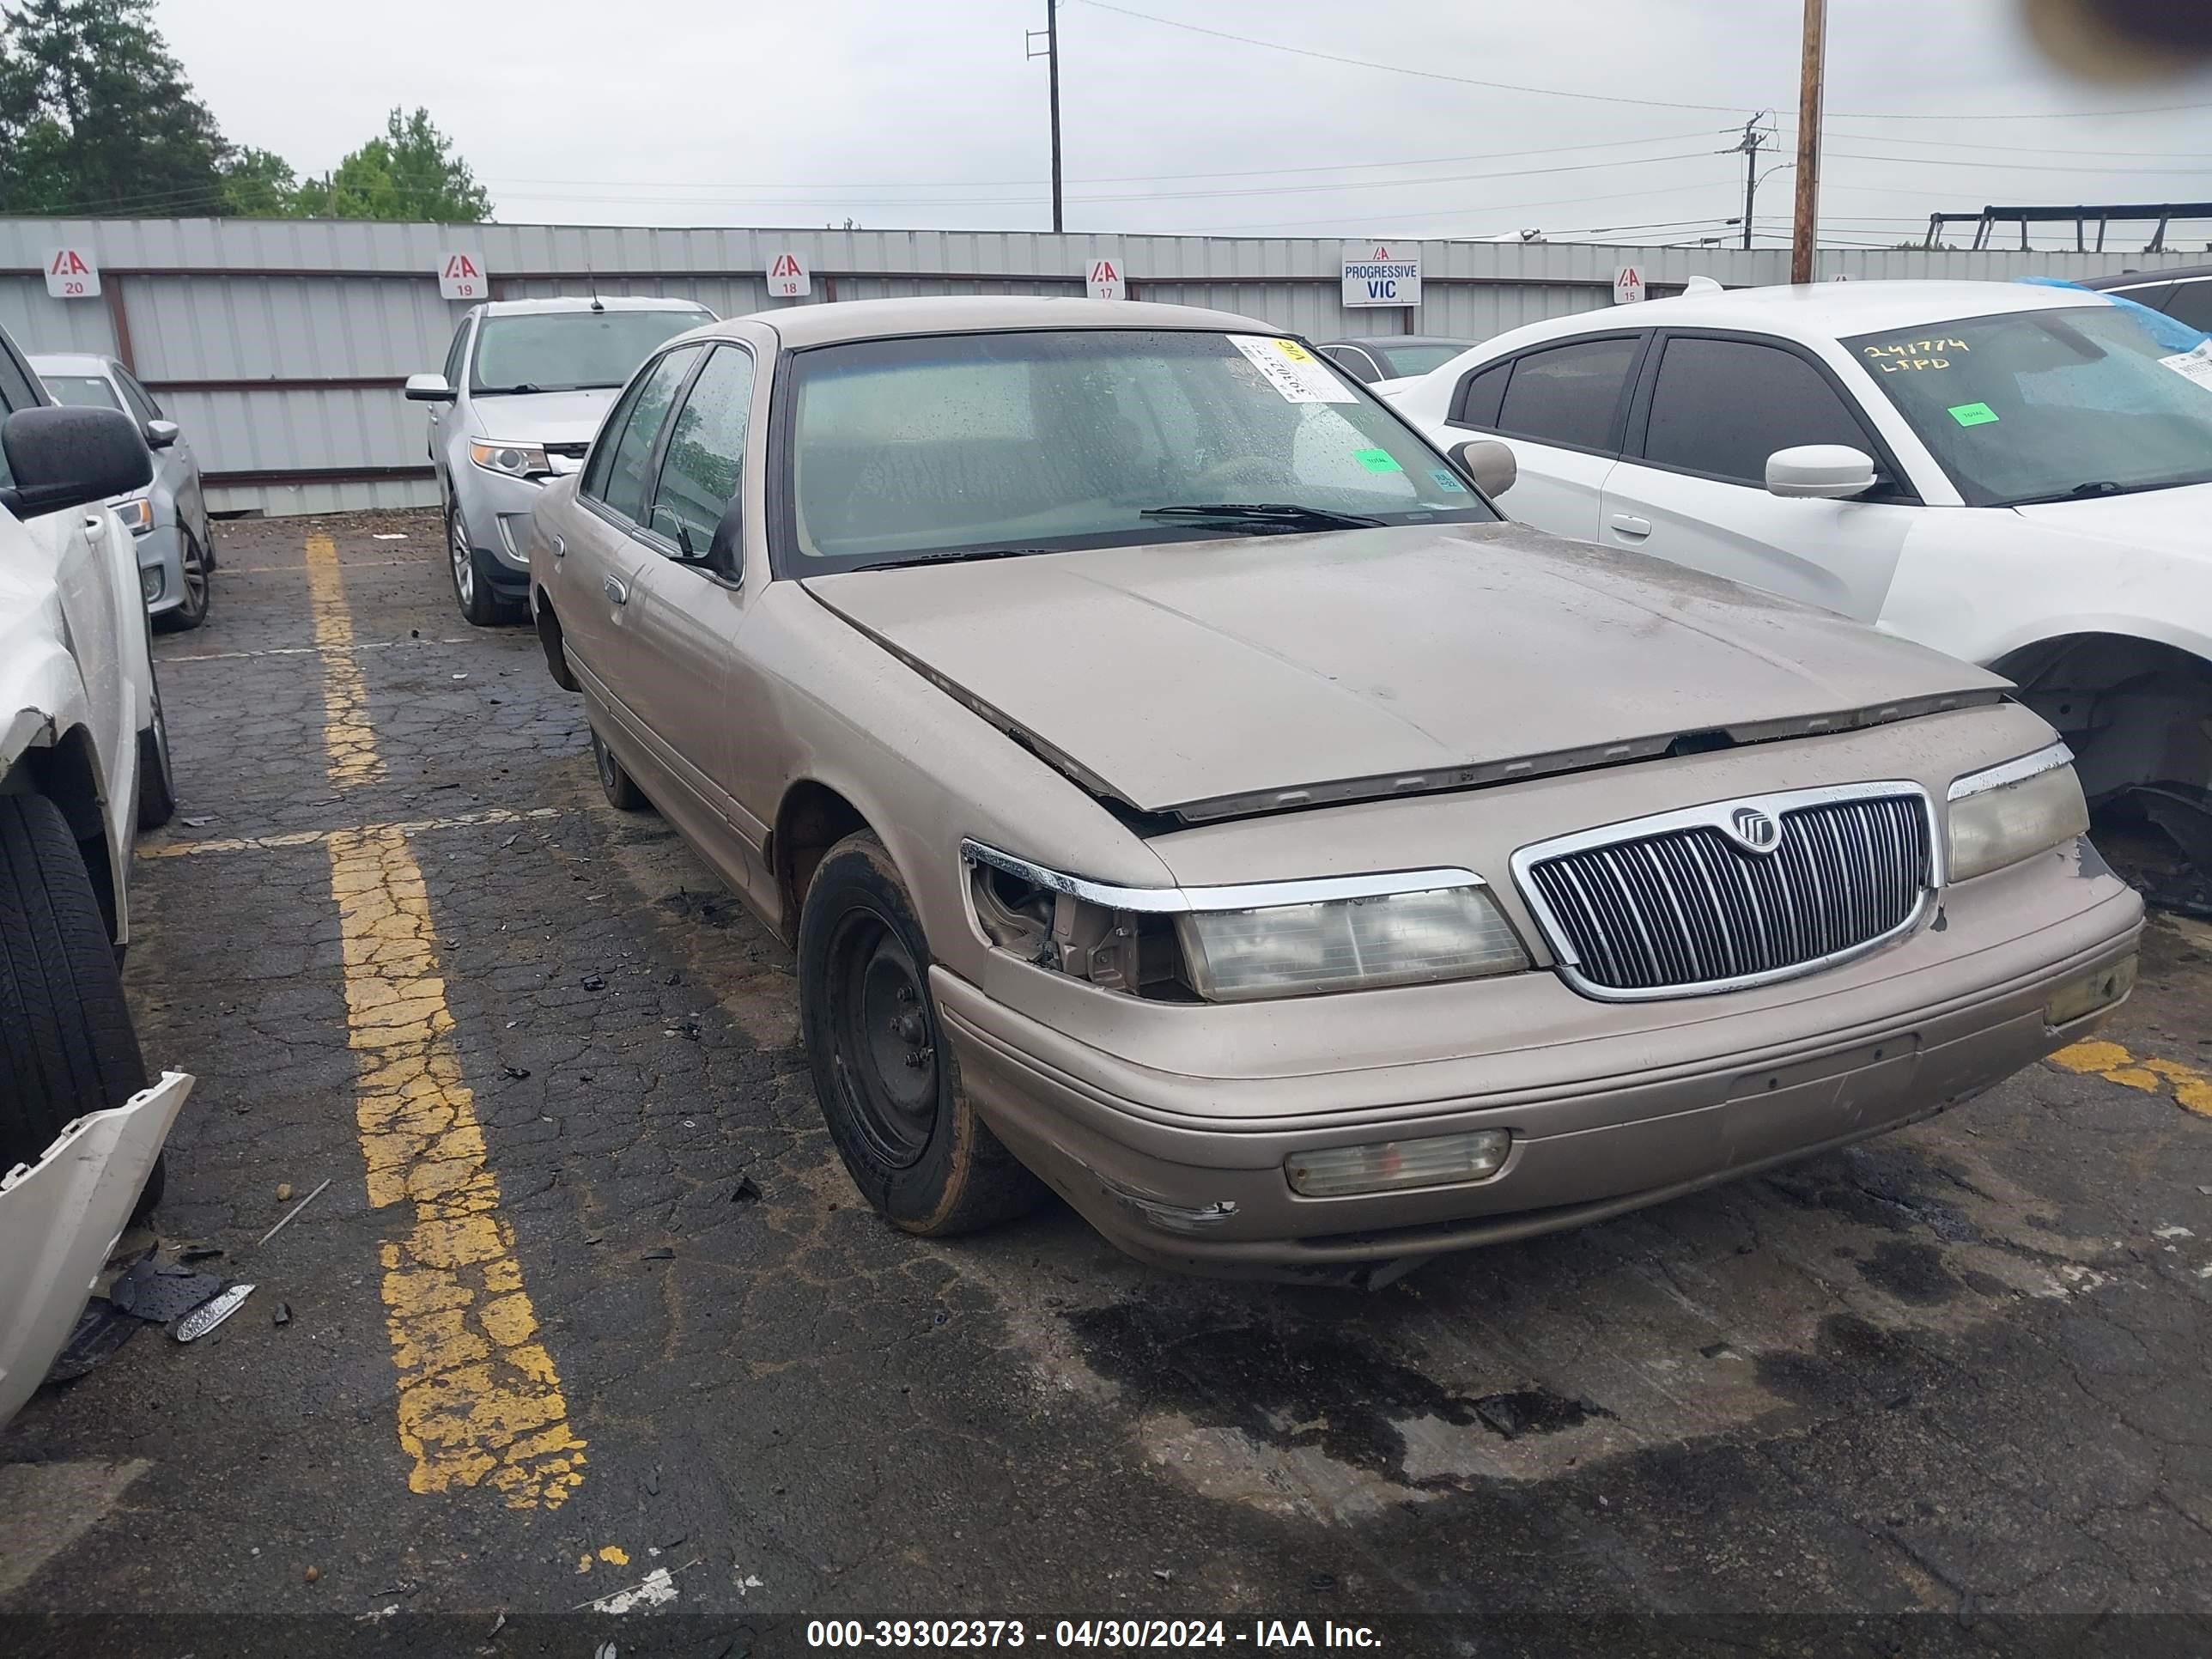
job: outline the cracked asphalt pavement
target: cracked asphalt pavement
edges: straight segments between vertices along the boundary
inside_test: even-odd
[[[0,1437],[0,1643],[15,1652],[216,1653],[374,1641],[380,1652],[799,1651],[808,1618],[1024,1617],[1041,1642],[1057,1619],[1228,1617],[1231,1648],[1261,1619],[1372,1626],[1397,1651],[1565,1651],[1566,1629],[1702,1635],[1735,1617],[1807,1652],[2203,1652],[2212,1648],[2212,928],[2155,920],[2141,991],[2094,1052],[2028,1071],[1965,1108],[1858,1148],[1570,1234],[1443,1260],[1371,1295],[1179,1280],[1123,1261],[1061,1207],[972,1239],[920,1242],[879,1224],[850,1186],[818,1117],[797,1039],[791,961],[656,817],[611,811],[592,779],[580,702],[552,685],[528,629],[471,630],[455,614],[434,519],[384,514],[226,526],[211,621],[156,643],[179,775],[180,819],[141,845],[127,979],[149,1063],[199,1079],[172,1137],[159,1237],[221,1247],[217,1268],[259,1286],[238,1316],[191,1347],[149,1328],[81,1381],[44,1389]],[[330,1188],[264,1248],[253,1242],[325,1177]]]

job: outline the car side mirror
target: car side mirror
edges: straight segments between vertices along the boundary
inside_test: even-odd
[[[0,424],[0,452],[4,453],[14,484],[0,490],[0,507],[25,520],[143,489],[152,479],[152,457],[137,422],[118,410],[44,406],[18,410]]]
[[[452,403],[457,399],[457,391],[447,380],[443,374],[432,372],[410,374],[404,383],[404,398],[411,401],[437,403]]]
[[[1487,496],[1494,499],[1511,489],[1517,479],[1517,458],[1511,447],[1497,440],[1484,439],[1468,441],[1456,447],[1451,455]]]
[[[733,495],[718,522],[703,562],[707,568],[731,582],[741,584],[744,574],[744,555],[742,541],[742,495]]]
[[[1766,487],[1771,495],[1784,498],[1841,500],[1862,495],[1874,489],[1879,481],[1873,458],[1856,447],[1837,445],[1808,445],[1783,449],[1771,454],[1766,465]]]
[[[155,451],[166,450],[174,446],[181,435],[179,428],[174,422],[158,418],[146,422],[143,428],[144,439],[149,449]]]

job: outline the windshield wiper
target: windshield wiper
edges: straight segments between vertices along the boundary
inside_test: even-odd
[[[525,382],[507,386],[477,387],[474,396],[495,395],[524,395],[541,393],[547,389],[534,383]]]
[[[1381,526],[1384,521],[1375,518],[1288,503],[1196,503],[1159,506],[1141,510],[1141,517],[1274,526],[1292,529],[1348,529]]]
[[[956,550],[923,555],[858,566],[858,569],[872,571],[896,569],[940,562],[974,562],[1045,554],[1069,550],[1065,549],[1037,547],[1011,547]]]
[[[2005,501],[2000,505],[2008,507],[2054,503],[2181,487],[2191,480],[2155,480],[2124,485],[2115,481],[2091,481],[2075,486],[2069,489]]]

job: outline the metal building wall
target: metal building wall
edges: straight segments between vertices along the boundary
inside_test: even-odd
[[[399,396],[405,374],[440,365],[465,306],[439,298],[434,276],[441,253],[458,247],[483,254],[497,298],[557,294],[663,295],[699,301],[725,316],[787,304],[945,293],[1079,295],[1088,261],[1109,254],[1121,262],[1134,297],[1237,311],[1310,337],[1413,331],[1483,338],[1524,323],[1608,305],[1613,270],[1634,262],[1662,293],[1701,274],[1733,286],[1786,281],[1786,251],[1630,248],[1562,243],[1422,242],[1425,303],[1418,310],[1346,310],[1339,303],[1342,240],[1091,235],[1007,232],[761,230],[213,220],[86,222],[0,220],[0,324],[27,350],[91,350],[123,356],[193,437],[219,509],[294,513],[433,502],[422,413]],[[1823,276],[2005,278],[2030,274],[2081,276],[2191,263],[2186,255],[1824,251]],[[104,294],[95,300],[49,299],[41,274],[46,250],[64,245],[90,249],[101,268]],[[763,273],[781,249],[801,252],[816,277],[810,301],[770,301]]]

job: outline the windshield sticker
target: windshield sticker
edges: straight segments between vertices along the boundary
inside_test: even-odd
[[[1403,469],[1400,463],[1384,448],[1368,448],[1352,452],[1352,458],[1369,471],[1380,473],[1401,472]]]
[[[1961,428],[1970,428],[1999,422],[2001,416],[1985,403],[1972,403],[1952,407],[1947,411]]]
[[[2163,365],[2207,390],[2212,390],[2212,339],[2209,339],[2190,352],[2164,357],[2160,361]]]
[[[1237,350],[1254,364],[1286,401],[1297,404],[1357,404],[1358,393],[1297,343],[1288,338],[1233,336],[1228,337]]]
[[[1465,493],[1467,487],[1449,468],[1436,468],[1430,471],[1430,477],[1440,488],[1449,492]]]
[[[1947,369],[1953,366],[1949,352],[1971,353],[1971,348],[1965,341],[1954,338],[1927,338],[1863,348],[1863,355],[1873,361],[1872,366],[1885,374]]]

